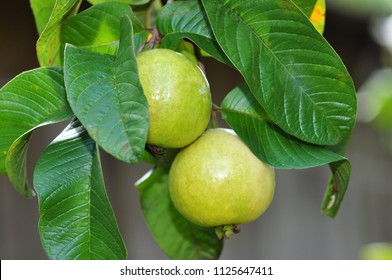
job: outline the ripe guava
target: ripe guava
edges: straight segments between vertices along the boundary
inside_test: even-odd
[[[210,129],[205,132],[193,143],[179,152],[172,164],[169,174],[169,190],[172,201],[177,210],[190,221],[203,227],[220,227],[225,231],[229,226],[248,223],[258,218],[269,206],[273,198],[275,187],[275,177],[273,168],[259,160],[232,130],[220,129]]]
[[[141,84],[148,103],[150,116],[150,124],[147,141],[148,144],[164,148],[178,148],[183,147],[191,143],[203,133],[209,122],[212,105],[209,84],[204,74],[196,64],[181,54],[171,50],[165,49],[155,49],[142,52],[137,57],[138,71]]]

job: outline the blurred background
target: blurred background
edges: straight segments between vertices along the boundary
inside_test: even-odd
[[[392,0],[327,0],[327,15],[325,37],[341,57],[352,76],[358,91],[359,109],[358,122],[353,133],[347,156],[352,163],[352,174],[350,184],[338,216],[334,219],[323,216],[319,210],[329,176],[328,166],[302,170],[277,170],[276,195],[270,208],[261,218],[250,224],[241,226],[241,233],[225,243],[221,259],[359,259],[363,245],[378,242],[392,242],[392,67],[392,33]],[[132,165],[123,163],[102,152],[102,162],[108,193],[131,259],[167,259],[156,244],[145,223],[139,205],[138,196],[134,182],[152,167],[146,164]],[[0,259],[47,259],[46,255],[41,246],[37,226],[39,215],[36,197],[30,200],[22,198],[11,186],[6,176],[0,174]],[[37,33],[28,0],[20,1],[2,1],[0,12],[0,87],[20,72],[38,67],[35,52]],[[225,94],[243,80],[235,71],[207,58],[204,62],[211,86],[214,102],[219,104]],[[30,178],[36,161],[43,150],[67,124],[62,124],[41,128],[35,134],[29,150],[28,167]]]

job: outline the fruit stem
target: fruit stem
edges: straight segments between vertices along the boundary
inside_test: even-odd
[[[218,128],[219,126],[217,119],[217,113],[221,111],[221,109],[218,105],[214,104],[212,104],[211,119],[211,124],[212,128]]]
[[[212,106],[212,110],[213,110],[217,112],[221,112],[222,110],[223,109],[219,106],[213,103]]]
[[[153,156],[156,157],[161,157],[166,153],[166,149],[161,147],[156,146],[154,145],[146,144],[145,149],[146,150]]]
[[[219,126],[217,119],[217,112],[213,110],[211,113],[211,122],[212,128],[218,128]]]
[[[155,26],[152,30],[152,36],[149,42],[147,49],[150,50],[154,48],[154,47],[160,43],[161,39],[160,35],[156,27]]]

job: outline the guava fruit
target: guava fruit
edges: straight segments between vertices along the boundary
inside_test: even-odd
[[[258,159],[232,130],[220,129],[208,129],[196,141],[178,153],[173,162],[169,174],[169,190],[172,201],[177,210],[190,221],[203,227],[217,227],[222,231],[235,231],[235,225],[248,223],[258,218],[269,206],[273,198],[275,187],[275,180],[274,169]]]
[[[191,143],[204,132],[209,122],[212,104],[210,90],[208,82],[204,74],[196,64],[183,55],[174,51],[166,49],[154,49],[140,53],[137,57],[138,71],[141,84],[148,103],[150,116],[150,125],[147,140],[148,144],[163,148],[178,148],[183,147]]]

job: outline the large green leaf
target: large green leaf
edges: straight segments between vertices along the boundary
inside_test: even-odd
[[[30,0],[30,4],[35,20],[37,28],[39,34],[41,34],[48,22],[54,6],[56,1],[57,0]]]
[[[246,85],[242,84],[230,92],[225,98],[222,103],[222,116],[258,158],[272,166],[279,168],[308,168],[327,164],[331,162],[342,160],[343,157],[323,147],[310,144],[302,141],[286,133],[268,119],[263,109],[258,103]]]
[[[217,259],[219,256],[223,247],[223,241],[217,238],[214,228],[204,228],[194,224],[185,219],[175,208],[171,200],[168,189],[168,169],[159,166],[145,179],[138,186],[142,210],[147,224],[157,243],[168,256],[173,259]]]
[[[120,39],[120,21],[122,17],[126,15],[131,19],[133,26],[134,38],[137,42],[135,48],[137,50],[147,37],[147,33],[144,28],[135,16],[128,4],[111,2],[96,5],[70,18],[63,23],[61,35],[62,50],[66,42],[79,47],[87,47],[93,50],[111,54],[115,54],[117,52],[119,37]]]
[[[67,101],[64,85],[62,68],[58,67],[51,67],[47,68],[39,68],[22,73],[13,79],[0,89],[0,173],[6,172],[17,191],[25,196],[32,196],[31,189],[26,182],[25,162],[27,149],[29,140],[34,129],[40,126],[65,120],[71,117],[73,113],[70,108]]]
[[[281,0],[271,1],[267,0],[255,1],[225,0],[210,1],[202,0],[216,38],[223,50],[236,68],[240,71],[249,87],[272,121],[288,133],[300,139],[314,144],[331,145],[339,143],[349,136],[355,122],[356,108],[356,97],[352,80],[340,58],[312,25],[307,17],[289,0]]]
[[[133,47],[132,30],[132,23],[128,17],[124,17],[121,23],[122,29],[119,48],[117,57],[105,54],[95,53],[69,45],[65,48],[65,82],[69,103],[75,114],[95,141],[106,151],[121,160],[128,162],[137,162],[142,159],[149,125],[149,117],[147,101],[143,93],[138,76],[136,59]]]
[[[147,3],[151,0],[89,0],[87,1],[94,5],[102,3],[113,2],[124,3],[132,5],[142,5]]]
[[[37,42],[37,55],[39,62],[41,66],[54,66],[62,64],[61,57],[61,40],[60,36],[61,32],[62,24],[67,18],[71,17],[76,14],[82,1],[83,0],[56,0],[54,7],[48,22],[46,26],[42,32]]]
[[[216,40],[209,25],[209,23],[204,10],[199,1],[195,0],[185,1],[175,2],[165,5],[161,10],[157,20],[157,27],[160,33],[164,35],[162,43],[164,47],[174,49],[175,50],[181,39],[186,38],[192,41],[203,50],[218,60],[227,64],[231,65],[231,63],[221,49]]]
[[[115,217],[106,193],[101,166],[98,147],[78,121],[74,120],[49,146],[38,160],[34,173],[34,184],[38,197],[40,213],[39,227],[42,244],[47,254],[50,259],[126,259],[126,249],[118,228]]]

